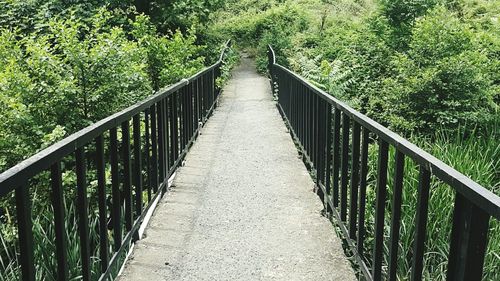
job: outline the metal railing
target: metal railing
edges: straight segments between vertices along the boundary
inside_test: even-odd
[[[0,174],[0,198],[6,198],[11,192],[15,193],[20,253],[19,262],[21,269],[22,280],[35,280],[35,267],[30,180],[43,172],[50,171],[51,198],[54,212],[55,242],[55,255],[57,262],[57,280],[68,280],[68,271],[65,221],[64,192],[61,163],[67,163],[76,173],[76,195],[82,280],[91,280],[91,259],[98,258],[100,262],[100,280],[107,280],[119,262],[123,262],[123,257],[133,241],[138,239],[138,230],[146,214],[158,197],[162,197],[168,189],[168,180],[180,164],[204,124],[216,105],[220,91],[215,81],[220,77],[225,54],[230,44],[228,40],[217,62],[191,77],[168,87],[147,99],[120,112],[112,115],[64,139]],[[96,174],[97,182],[99,257],[91,257],[89,232],[88,169]],[[111,175],[111,192],[107,192],[106,170],[110,167]],[[108,228],[112,237],[112,244],[108,238]],[[111,206],[108,211],[108,198],[112,201]],[[112,222],[108,224],[108,213]],[[142,197],[147,191],[147,198]],[[132,122],[132,138],[130,134]]]
[[[273,49],[268,46],[268,69],[271,79],[272,89],[278,100],[278,107],[304,157],[306,163],[314,173],[319,196],[323,202],[328,213],[332,214],[339,225],[349,249],[354,257],[362,275],[367,280],[396,280],[396,268],[401,219],[401,212],[405,158],[411,158],[419,167],[419,178],[416,211],[416,219],[411,268],[411,280],[421,280],[425,247],[431,176],[448,185],[456,192],[453,210],[453,220],[449,247],[447,275],[447,280],[481,280],[485,255],[490,217],[500,220],[500,198],[485,188],[398,135],[316,87],[297,74],[276,63],[276,59]],[[369,264],[365,263],[367,256],[364,252],[366,229],[365,221],[369,143],[374,138],[378,143],[378,162],[376,174],[376,187],[373,254]],[[388,154],[391,145],[395,151],[394,172],[391,208],[390,235],[388,249],[387,269],[383,273],[384,237],[385,217],[387,194]]]

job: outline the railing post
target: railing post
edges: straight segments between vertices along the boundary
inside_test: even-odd
[[[355,120],[353,123],[352,139],[352,143],[351,178],[350,202],[349,219],[349,235],[351,239],[356,239],[356,227],[358,207],[358,197],[359,175],[359,170],[360,148],[360,142],[361,126]]]
[[[373,280],[376,281],[382,280],[383,245],[384,241],[384,216],[386,196],[387,171],[388,159],[388,143],[383,140],[379,140],[379,148],[378,159],[377,176],[375,222],[375,235],[374,239],[375,241],[373,259]]]
[[[451,240],[447,273],[447,280],[452,281],[481,280],[483,272],[483,267],[487,242],[487,238],[490,216],[484,211],[469,201],[460,193],[456,193]]]
[[[142,159],[141,154],[142,150],[141,139],[140,116],[139,114],[133,117],[133,128],[134,150],[134,174],[135,196],[135,218],[140,217],[142,210],[142,194],[143,190],[142,181]]]
[[[90,242],[89,232],[88,209],[87,187],[86,170],[85,151],[83,147],[77,149],[75,153],[76,161],[77,187],[77,199],[78,225],[80,240],[80,249],[82,268],[82,280],[86,281],[91,279],[91,265]]]
[[[327,103],[326,126],[326,132],[327,136],[326,143],[326,161],[325,182],[326,196],[325,200],[327,208],[327,214],[332,212],[329,202],[331,194],[331,171],[332,167],[331,166],[333,158],[332,153],[332,143],[333,139],[332,134],[333,134],[332,127],[332,107],[330,103]]]
[[[54,210],[54,221],[56,241],[55,240],[56,248],[57,270],[57,276],[58,280],[68,280],[67,250],[67,247],[65,233],[65,219],[64,198],[62,180],[61,163],[57,162],[51,166],[51,180],[52,190],[51,194],[52,199],[52,203]]]
[[[119,250],[122,241],[121,224],[121,203],[119,175],[118,150],[117,129],[113,127],[110,131],[110,144],[111,166],[112,188],[112,209],[111,214],[113,229],[113,248],[115,252]]]
[[[26,183],[15,189],[15,196],[17,215],[18,231],[20,251],[20,258],[19,262],[21,267],[21,275],[23,281],[35,281],[34,253],[33,252],[34,247],[33,242],[33,235],[31,213],[31,201],[30,199],[28,183]]]
[[[128,120],[121,124],[122,130],[122,154],[123,168],[123,191],[125,207],[125,224],[127,232],[131,230],[133,221],[132,194],[132,188],[131,190],[132,182],[131,174],[130,141],[130,125]]]
[[[106,179],[105,172],[106,166],[105,161],[104,138],[102,134],[95,139],[96,149],[96,163],[98,183],[98,198],[99,220],[99,233],[100,239],[99,243],[100,247],[101,271],[103,273],[107,270],[109,259],[109,248],[107,222],[106,189]],[[64,257],[64,263],[66,263],[66,257]]]
[[[368,129],[363,126],[362,133],[361,156],[360,178],[359,193],[359,203],[358,230],[358,234],[356,244],[358,255],[363,258],[364,252],[365,225],[366,194],[367,183],[368,165],[368,159],[369,133]]]
[[[395,166],[393,190],[392,207],[391,227],[390,236],[389,264],[389,281],[397,281],[397,265],[399,241],[400,234],[401,214],[402,197],[403,189],[403,184],[405,157],[403,153],[397,150],[396,149],[395,161],[394,166]]]
[[[430,186],[431,176],[430,171],[426,169],[422,164],[419,173],[419,179],[417,199],[416,226],[414,243],[413,248],[413,254],[411,276],[411,281],[418,281],[422,280],[422,273],[424,262],[424,257],[426,233],[428,216],[428,209]]]

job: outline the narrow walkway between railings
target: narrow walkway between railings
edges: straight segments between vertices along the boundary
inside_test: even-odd
[[[161,201],[146,230],[144,238],[138,242],[119,279],[124,280],[339,280],[344,281],[355,280],[355,275],[342,249],[341,243],[328,219],[321,215],[322,204],[313,191],[314,184],[301,160],[272,98],[268,79],[256,73],[254,62],[244,57],[240,65],[236,68],[230,81],[225,87],[218,107],[187,156],[185,164],[178,172],[171,189]]]

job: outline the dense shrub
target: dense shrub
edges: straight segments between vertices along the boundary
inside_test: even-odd
[[[185,36],[179,31],[170,34],[169,37],[157,36],[157,31],[146,16],[137,16],[135,20],[131,24],[133,28],[131,33],[137,41],[140,46],[145,50],[145,57],[147,58],[149,78],[152,82],[154,90],[158,90],[161,86],[173,83],[183,78],[188,77],[202,68],[204,59],[200,54],[202,47],[195,45],[196,36],[191,32]]]
[[[348,78],[353,81],[342,95],[336,95],[341,99],[346,101],[354,107],[360,110],[365,114],[368,110],[368,103],[371,98],[378,95],[382,80],[390,71],[389,66],[390,59],[394,52],[386,43],[387,33],[384,29],[384,18],[373,18],[373,25],[357,24],[346,24],[340,28],[330,29],[326,31],[326,40],[320,43],[317,53],[324,49],[327,50],[324,56],[325,60],[332,61],[337,60],[341,62],[341,66],[339,74],[348,73]]]
[[[395,56],[391,64],[394,71],[390,78],[385,79],[380,97],[375,99],[382,109],[374,114],[398,130],[407,131],[422,131],[431,132],[444,128],[456,129],[460,125],[469,125],[472,129],[476,125],[484,125],[489,123],[494,113],[493,93],[491,75],[489,71],[489,61],[479,46],[475,45],[471,30],[443,7],[438,7],[426,16],[417,21],[412,33],[408,52]]]
[[[398,1],[383,1],[374,7],[370,1],[358,1],[356,5],[340,1],[316,8],[299,1],[286,1],[282,5],[276,1],[257,1],[258,8],[240,12],[226,20],[219,22],[216,31],[232,35],[245,46],[250,46],[257,49],[257,64],[260,71],[265,70],[267,62],[265,55],[267,44],[273,45],[280,64],[290,66],[357,109],[401,133],[419,132],[430,134],[441,128],[453,129],[465,125],[472,129],[479,126],[490,126],[498,109],[499,91],[499,48],[498,25],[494,24],[496,13],[487,12],[487,4],[479,5],[473,9],[459,1],[437,0],[402,0]],[[481,12],[487,13],[488,19],[477,16]],[[334,16],[320,11],[335,11]],[[239,5],[247,5],[249,1],[239,1]],[[234,12],[237,8],[227,8]]]
[[[26,29],[13,31],[6,29],[0,30],[0,101],[2,108],[0,115],[4,121],[0,126],[0,171],[4,170],[17,162],[59,139],[136,102],[151,94],[151,92],[195,73],[203,67],[205,59],[200,54],[204,47],[197,45],[195,32],[183,35],[180,31],[173,32],[166,36],[158,35],[156,28],[146,16],[137,15],[134,19],[127,19],[125,27],[117,24],[122,13],[101,8],[95,10],[91,18],[80,19],[80,8],[68,10],[63,14],[38,22],[44,28],[30,32]]]
[[[192,24],[201,24],[203,25],[208,23],[210,19],[211,13],[221,7],[224,1],[220,0],[176,0],[174,1],[151,1],[150,6],[151,6],[150,15],[152,20],[158,27],[160,31],[168,33],[170,30],[181,29],[182,31],[186,31],[194,25]]]
[[[240,44],[244,46],[252,46],[257,49],[257,63],[259,71],[265,71],[267,64],[267,44],[272,44],[278,57],[278,61],[284,65],[288,65],[287,57],[293,46],[292,38],[298,32],[304,32],[308,27],[308,22],[304,13],[295,5],[283,5],[279,6],[273,6],[267,10],[242,13],[237,17],[233,17],[217,26],[215,32],[231,35]]]

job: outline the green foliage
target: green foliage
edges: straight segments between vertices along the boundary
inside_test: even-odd
[[[153,89],[158,90],[163,85],[167,85],[176,82],[181,79],[191,76],[202,68],[205,59],[200,54],[203,48],[202,46],[195,45],[196,37],[191,30],[187,35],[183,35],[179,30],[174,33],[171,33],[169,37],[159,37],[155,28],[146,16],[137,16],[134,22],[132,22],[132,34],[135,38],[140,46],[146,51],[146,55],[148,62],[148,69],[149,77],[153,84]]]
[[[291,5],[273,6],[267,2],[263,7],[272,7],[263,11],[259,10],[242,14],[237,17],[229,18],[228,20],[218,24],[215,28],[215,32],[229,35],[234,38],[237,42],[244,46],[252,45],[257,48],[257,66],[259,71],[264,72],[267,66],[267,57],[266,52],[268,44],[272,44],[277,55],[278,61],[284,65],[288,65],[286,58],[293,45],[292,38],[297,32],[304,32],[308,27],[308,22],[304,13],[295,5]],[[247,6],[249,3],[243,3],[242,6],[233,7],[232,9],[239,10],[243,6]]]
[[[421,16],[425,14],[428,9],[430,9],[440,2],[440,0],[381,0],[381,6],[382,14],[389,19],[390,24],[397,27],[410,24],[416,19]]]
[[[186,31],[194,25],[198,25],[199,24],[204,25],[208,23],[212,12],[222,7],[224,1],[220,0],[177,0],[173,1],[151,1],[151,11],[150,15],[153,21],[158,27],[161,32],[168,32],[168,30],[174,30],[179,29],[183,31]]]
[[[473,127],[478,124],[484,125],[490,123],[496,106],[493,101],[492,81],[489,69],[489,59],[474,42],[472,33],[468,27],[442,7],[438,7],[426,16],[417,21],[412,34],[408,52],[395,56],[391,64],[394,70],[394,74],[385,80],[382,88],[383,92],[379,99],[373,100],[383,109],[373,114],[388,122],[394,128],[401,131],[423,131],[432,132],[442,128],[455,128],[459,125],[469,125]]]
[[[240,56],[238,52],[234,46],[231,46],[225,53],[223,59],[223,63],[221,67],[221,75],[216,82],[216,86],[220,88],[228,81],[231,76],[231,71],[234,66],[238,64],[240,60]]]
[[[93,19],[92,25],[87,26],[75,18],[56,20],[49,23],[50,37],[55,44],[55,51],[61,54],[64,62],[79,88],[76,97],[77,106],[80,110],[72,110],[81,123],[77,124],[77,127],[82,127],[105,117],[111,113],[128,106],[149,95],[151,91],[146,73],[145,52],[134,42],[128,40],[125,31],[118,27],[111,27],[106,24],[111,18],[111,14],[105,10],[101,10]]]
[[[378,94],[382,78],[390,71],[389,66],[390,59],[394,52],[386,43],[387,33],[383,27],[384,23],[383,18],[373,18],[373,24],[368,26],[364,24],[354,24],[346,23],[342,28],[325,30],[325,40],[320,43],[318,49],[315,53],[325,50],[325,57],[331,61],[335,60],[339,61],[341,66],[338,72],[341,76],[348,72],[347,78],[352,81],[344,94],[338,97],[365,113],[367,112],[369,100]]]
[[[144,52],[136,43],[127,39],[127,35],[121,28],[107,26],[106,22],[112,15],[102,9],[93,19],[90,27],[73,17],[65,19],[59,18],[51,19],[47,24],[48,28],[46,33],[23,37],[19,34],[5,30],[1,32],[0,41],[2,52],[2,68],[0,72],[0,96],[6,110],[2,110],[3,123],[0,129],[0,149],[2,157],[0,171],[38,150],[47,139],[58,140],[53,137],[60,134],[53,131],[59,126],[63,130],[71,133],[138,101],[151,93],[150,83],[146,73],[146,64]]]
[[[281,4],[276,1],[257,1],[252,10],[236,12],[256,1],[238,1],[235,7],[228,7],[229,11],[237,15],[219,22],[214,31],[232,35],[244,45],[255,47],[257,51],[257,63],[259,70],[264,71],[267,65],[266,50],[267,44],[271,44],[277,53],[278,63],[290,66],[360,111],[402,133],[419,132],[429,134],[440,128],[453,128],[467,124],[471,128],[486,126],[494,120],[492,116],[498,111],[499,85],[499,31],[495,12],[487,14],[488,19],[478,18],[480,12],[487,13],[490,4],[478,4],[473,13],[464,2],[441,0],[383,1],[376,6],[368,1],[360,1],[355,4],[348,1],[336,1],[324,6],[315,4],[316,8],[297,0]],[[335,11],[335,15],[330,18],[327,11]],[[333,71],[325,71],[329,64]]]
[[[124,10],[131,6],[131,0],[122,1],[118,0],[95,0],[91,1],[85,0],[72,0],[70,1],[64,0],[0,0],[0,27],[17,30],[24,35],[36,31],[38,32],[46,30],[47,22],[52,18],[59,15],[63,15],[71,11],[82,21],[86,21],[94,16],[100,8],[107,7],[109,10],[120,9]],[[115,20],[120,21],[120,17],[116,17]]]

